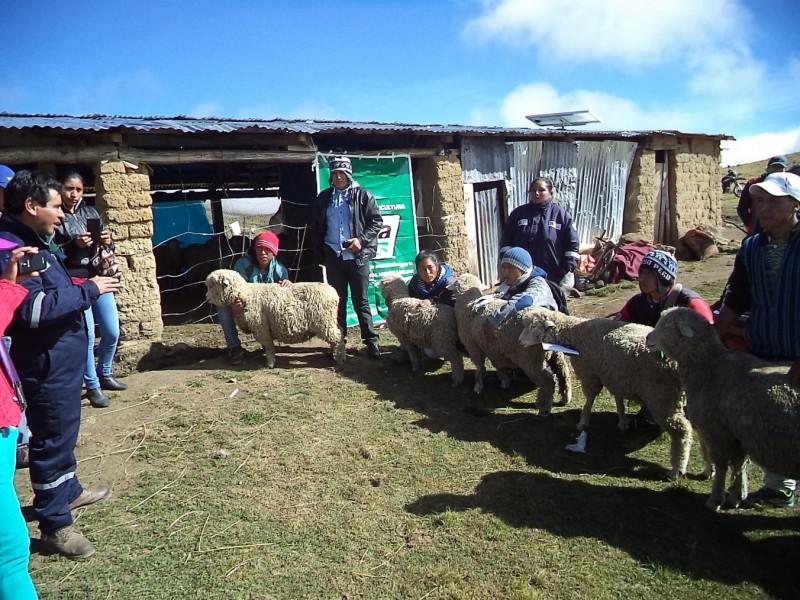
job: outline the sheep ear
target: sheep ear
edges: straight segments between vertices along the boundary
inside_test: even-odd
[[[694,338],[695,333],[689,324],[683,321],[679,321],[678,326],[678,330],[681,335],[686,338]]]

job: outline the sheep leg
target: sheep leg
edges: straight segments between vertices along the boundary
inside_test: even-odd
[[[510,388],[512,379],[511,370],[503,368],[496,368],[497,375],[500,381],[500,385],[502,390],[506,390]]]
[[[703,471],[700,476],[703,479],[710,479],[714,477],[715,470],[707,447],[700,432],[698,432],[698,439],[699,437],[701,455],[705,466]]]
[[[715,471],[712,483],[712,491],[706,503],[707,508],[715,512],[719,512],[724,500],[725,492],[725,485],[728,465],[726,461],[715,459],[714,462]]]
[[[618,395],[614,395],[615,402],[618,416],[618,429],[621,431],[626,431],[630,429],[631,423],[631,418],[626,414],[624,398]]]
[[[677,479],[684,476],[686,472],[690,455],[692,439],[692,432],[691,425],[679,407],[677,412],[667,418],[664,422],[663,430],[664,428],[670,437],[670,458],[671,470],[669,475],[670,479]],[[650,408],[656,420],[660,424],[659,416]]]
[[[464,375],[464,368],[463,357],[460,351],[457,348],[453,347],[448,349],[443,354],[446,360],[450,361],[451,367],[452,382],[451,386],[455,388],[459,386],[463,383]]]
[[[469,356],[475,366],[475,381],[473,389],[474,393],[478,395],[482,393],[484,386],[485,364],[485,356],[482,351],[473,346],[467,346]]]
[[[742,454],[731,461],[731,468],[733,477],[731,485],[727,492],[725,505],[735,508],[747,497],[748,493],[747,468],[749,462],[746,455]]]
[[[554,406],[566,406],[571,402],[572,394],[572,388],[570,374],[570,368],[568,360],[563,353],[556,352],[552,352],[548,360],[548,364],[555,375],[557,380],[560,399],[558,402],[554,402]]]
[[[266,364],[267,368],[273,369],[275,365],[276,354],[274,342],[271,336],[267,337],[266,336],[259,340],[262,345],[264,349]]]
[[[596,398],[602,389],[602,384],[596,380],[589,380],[581,382],[581,383],[585,401],[577,427],[579,431],[588,429],[590,422],[593,405]]]
[[[537,394],[536,407],[540,416],[545,416],[549,415],[552,409],[554,392],[555,392],[555,375],[546,367],[542,368],[543,364],[536,360],[534,365],[528,364],[523,369],[524,373],[537,385]]]
[[[421,356],[421,350],[415,345],[409,342],[405,341],[401,343],[403,347],[406,351],[409,357],[411,365],[411,369],[413,372],[420,371],[422,363]]]

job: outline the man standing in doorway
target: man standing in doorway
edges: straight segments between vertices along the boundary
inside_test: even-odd
[[[783,172],[770,174],[761,182],[751,187],[761,231],[745,239],[738,254],[716,326],[722,340],[740,314],[750,311],[745,336],[748,352],[767,360],[792,362],[788,377],[790,384],[800,386],[800,226],[797,213],[800,208],[800,176]],[[751,505],[765,504],[788,507],[796,503],[796,481],[783,475],[765,471],[763,487],[746,498],[745,503]]]
[[[379,339],[373,325],[372,314],[367,294],[369,281],[369,264],[377,250],[377,236],[383,224],[374,196],[354,180],[351,161],[348,157],[336,156],[330,162],[330,186],[318,195],[312,206],[311,222],[313,247],[325,266],[328,283],[335,288],[339,296],[338,323],[344,334],[346,330],[346,307],[349,287],[353,306],[357,316],[363,340],[370,358],[380,359]]]

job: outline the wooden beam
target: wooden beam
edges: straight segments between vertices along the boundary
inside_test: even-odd
[[[117,159],[117,148],[112,145],[100,145],[102,146],[78,147],[30,147],[0,148],[0,163],[5,164],[51,162],[52,163],[93,163],[108,159]]]
[[[302,163],[314,161],[315,153],[311,151],[299,152],[252,150],[223,150],[219,149],[209,150],[190,149],[174,150],[157,150],[122,147],[119,151],[119,157],[132,163],[142,162],[157,164],[200,163],[215,162],[271,162],[275,163],[288,162]]]

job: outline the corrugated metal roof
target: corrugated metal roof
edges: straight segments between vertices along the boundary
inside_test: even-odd
[[[568,136],[582,139],[639,138],[650,135],[709,137],[719,139],[734,139],[724,134],[698,134],[667,130],[663,131],[592,131],[468,126],[443,124],[421,124],[345,121],[327,121],[292,119],[253,120],[213,118],[195,118],[183,116],[167,117],[151,117],[92,115],[82,116],[0,113],[0,129],[15,130],[45,129],[53,131],[73,132],[84,131],[106,132],[111,131],[132,131],[148,133],[210,133],[257,132],[318,134],[335,133],[393,133],[423,135],[463,135],[519,137],[532,139],[541,138],[561,138]]]

